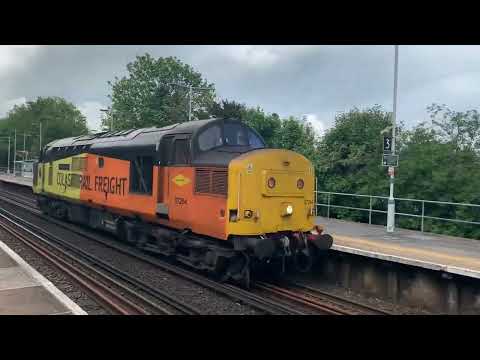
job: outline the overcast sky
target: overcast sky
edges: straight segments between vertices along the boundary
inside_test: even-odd
[[[336,112],[348,110],[355,106],[362,108],[376,104],[382,105],[391,112],[392,104],[394,46],[247,46],[98,46],[0,46],[0,116],[4,115],[12,106],[42,96],[60,96],[76,104],[86,116],[90,128],[99,129],[101,110],[109,105],[107,81],[126,73],[126,64],[146,52],[156,57],[165,56],[176,56],[202,73],[207,80],[215,84],[218,96],[255,106],[260,105],[266,112],[275,112],[283,116],[307,116],[319,133],[332,126]],[[427,119],[426,107],[434,102],[448,104],[454,111],[480,107],[480,46],[400,46],[399,67],[398,118],[411,126]]]

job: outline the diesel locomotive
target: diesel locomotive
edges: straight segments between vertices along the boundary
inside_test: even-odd
[[[316,254],[331,247],[333,238],[314,225],[315,212],[314,195],[314,170],[310,161],[300,154],[286,150],[267,148],[259,133],[242,122],[234,119],[208,119],[176,124],[161,128],[148,128],[98,133],[53,141],[43,148],[38,162],[34,164],[33,190],[41,210],[51,216],[115,234],[120,240],[150,251],[172,257],[190,266],[219,274],[221,280],[231,279],[249,284],[251,269],[257,265],[279,263],[285,270],[285,264],[292,264],[300,271],[308,271]]]

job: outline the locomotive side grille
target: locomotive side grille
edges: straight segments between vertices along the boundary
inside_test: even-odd
[[[202,194],[213,194],[225,196],[227,195],[228,173],[228,169],[196,168],[195,175],[195,192]]]
[[[227,185],[228,173],[227,169],[222,169],[220,170],[213,170],[212,173],[212,187],[211,192],[215,194],[223,195],[227,195]]]
[[[196,169],[195,178],[195,192],[200,193],[210,193],[210,188],[211,178],[210,169],[198,168]]]

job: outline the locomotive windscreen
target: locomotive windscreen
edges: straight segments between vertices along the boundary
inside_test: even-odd
[[[251,129],[241,123],[235,122],[226,122],[223,124],[217,124],[206,129],[198,137],[198,146],[201,151],[207,151],[222,147],[236,146],[234,147],[263,148],[265,147],[263,140]]]

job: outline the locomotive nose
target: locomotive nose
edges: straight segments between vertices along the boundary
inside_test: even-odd
[[[233,160],[229,166],[229,196],[228,200],[229,212],[233,215],[227,227],[229,233],[239,235],[257,235],[273,233],[284,231],[308,231],[313,228],[313,218],[311,209],[313,202],[314,180],[313,167],[309,160],[301,155],[287,150],[271,149],[263,149],[247,153]]]

